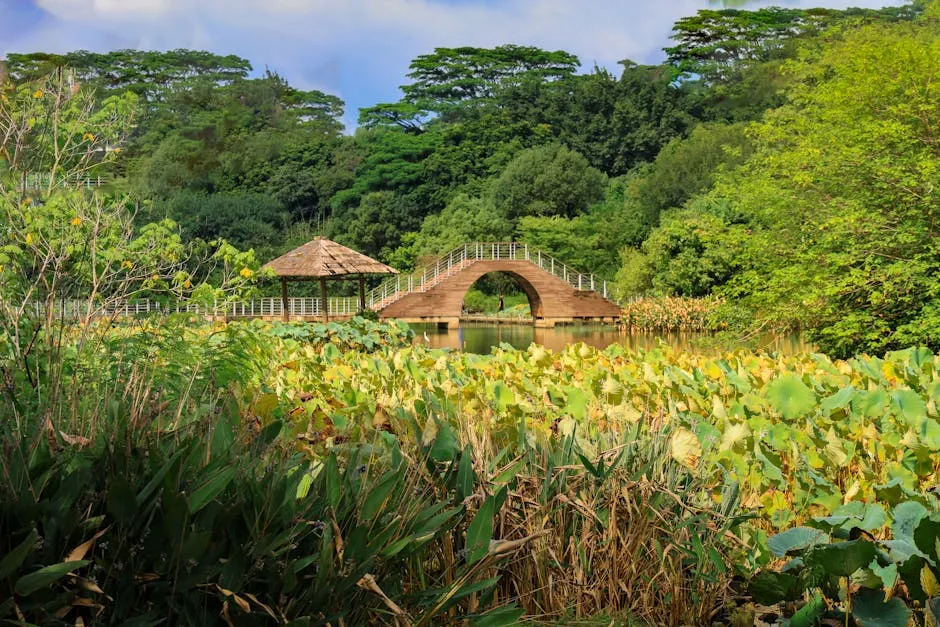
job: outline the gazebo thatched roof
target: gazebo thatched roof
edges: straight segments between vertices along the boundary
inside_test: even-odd
[[[309,242],[265,264],[264,268],[270,268],[281,278],[309,279],[320,278],[334,278],[349,275],[382,274],[398,274],[397,270],[333,241],[318,236]]]

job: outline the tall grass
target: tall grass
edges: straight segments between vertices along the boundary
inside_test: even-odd
[[[715,318],[721,304],[720,299],[710,298],[663,297],[644,297],[632,301],[624,305],[621,314],[621,324],[633,331],[642,332],[654,331],[677,332],[697,332],[718,330],[726,326]]]

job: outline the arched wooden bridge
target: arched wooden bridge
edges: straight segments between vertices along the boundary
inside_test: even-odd
[[[472,243],[463,245],[410,275],[392,277],[368,294],[366,304],[384,319],[393,318],[411,322],[434,322],[456,327],[459,323],[466,293],[479,278],[491,272],[503,272],[513,277],[527,297],[536,326],[553,326],[558,323],[578,321],[598,321],[613,322],[620,314],[620,307],[608,298],[607,283],[593,276],[576,272],[563,263],[548,255],[521,243],[505,242],[501,243]]]

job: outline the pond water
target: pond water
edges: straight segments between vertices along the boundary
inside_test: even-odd
[[[531,325],[509,324],[464,323],[459,329],[442,329],[434,325],[411,324],[416,334],[416,343],[426,343],[433,348],[461,349],[467,352],[486,354],[503,342],[516,348],[524,349],[534,342],[558,352],[568,345],[581,342],[599,348],[605,348],[614,344],[621,344],[632,349],[651,349],[663,344],[679,349],[701,352],[716,352],[733,348],[725,344],[717,345],[710,335],[703,333],[624,333],[612,325],[574,325],[551,328],[535,328]],[[797,335],[775,338],[766,338],[753,347],[791,354],[812,350],[811,346],[802,341]]]

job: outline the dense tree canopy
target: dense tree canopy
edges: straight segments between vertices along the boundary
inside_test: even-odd
[[[867,26],[827,49],[819,61],[796,66],[800,83],[792,90],[791,105],[778,109],[753,131],[759,150],[747,167],[723,179],[713,193],[731,198],[738,211],[748,216],[756,231],[748,241],[749,271],[739,274],[726,293],[746,299],[765,323],[803,326],[824,348],[843,355],[859,347],[879,351],[917,343],[938,346],[940,323],[940,149],[940,29],[934,19],[917,24]]]

